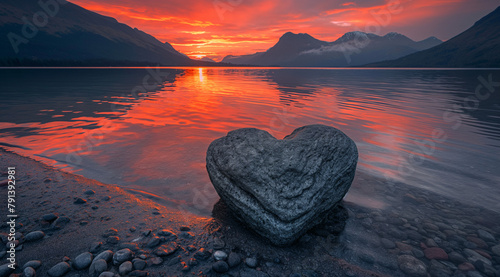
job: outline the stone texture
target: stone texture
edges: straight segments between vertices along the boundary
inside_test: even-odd
[[[346,194],[354,177],[358,156],[358,152],[355,143],[342,132],[332,127],[321,125],[311,125],[296,129],[293,133],[282,140],[278,140],[265,131],[251,128],[241,129],[229,132],[226,136],[212,142],[207,151],[207,171],[214,186],[219,195],[236,217],[273,243],[279,245],[286,245],[293,242],[323,219],[327,212],[333,208]]]
[[[70,265],[66,262],[60,262],[48,270],[48,275],[54,277],[59,277],[64,275],[71,270],[71,269]]]
[[[426,277],[427,275],[427,268],[425,264],[421,261],[412,256],[408,255],[403,255],[398,257],[398,263],[401,270],[405,273],[410,276],[417,276]]]
[[[443,249],[436,247],[432,247],[430,248],[424,249],[424,253],[426,258],[430,260],[436,259],[437,260],[448,260],[448,255]]]

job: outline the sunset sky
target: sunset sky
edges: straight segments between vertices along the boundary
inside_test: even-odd
[[[314,1],[294,0],[165,0],[69,0],[74,3],[101,14],[113,17],[121,22],[146,32],[165,42],[169,42],[178,50],[194,58],[208,57],[218,61],[227,55],[250,54],[259,51],[264,51],[275,44],[281,35],[289,31],[296,33],[307,33],[318,39],[333,41],[348,31],[363,31],[383,35],[389,32],[398,32],[406,35],[415,40],[421,40],[434,35],[443,40],[447,40],[472,26],[474,22],[492,11],[499,5],[498,0],[346,0],[318,0]]]

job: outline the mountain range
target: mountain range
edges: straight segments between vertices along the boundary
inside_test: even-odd
[[[1,0],[0,8],[0,63],[7,64],[35,65],[47,63],[51,65],[158,65],[196,65],[202,63],[191,59],[177,51],[168,43],[163,43],[147,33],[120,23],[114,18],[103,16],[85,9],[79,6],[62,0],[52,1],[56,6],[41,6],[37,0]],[[33,17],[38,13],[42,17]],[[48,18],[44,21],[43,13]],[[39,1],[47,3],[51,1]]]
[[[1,0],[0,6],[0,66],[144,66],[148,65],[181,66],[214,66],[237,65],[272,66],[337,67],[362,66],[383,67],[500,67],[500,7],[474,24],[471,28],[444,43],[435,37],[431,37],[422,41],[414,41],[404,35],[392,32],[383,36],[356,31],[347,33],[333,42],[322,41],[304,33],[295,34],[290,32],[284,34],[275,45],[264,52],[240,56],[226,56],[220,64],[207,58],[200,60],[193,60],[178,51],[168,42],[163,43],[154,37],[140,30],[118,22],[116,19],[98,14],[63,0]],[[47,6],[49,2],[57,5]]]
[[[392,32],[384,36],[356,31],[347,33],[335,41],[331,42],[322,41],[304,33],[295,34],[290,32],[284,34],[275,45],[266,51],[249,55],[237,56],[226,56],[223,60],[223,62],[240,65],[245,64],[263,66],[293,66],[316,67],[336,67],[359,66],[374,62],[394,59],[439,45],[443,42],[435,37],[431,37],[425,40],[417,42],[401,34]]]
[[[498,8],[478,21],[470,28],[462,33],[438,46],[394,60],[371,64],[368,66],[385,67],[463,67],[500,68],[500,6]]]

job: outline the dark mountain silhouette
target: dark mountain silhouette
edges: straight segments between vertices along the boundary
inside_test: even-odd
[[[464,32],[438,46],[400,58],[396,60],[380,62],[380,63],[369,64],[368,66],[393,67],[489,67],[496,68],[500,67],[500,6],[496,10],[481,19],[470,28]]]
[[[47,11],[35,0],[1,0],[0,5],[0,56],[0,64],[7,65],[142,65],[148,64],[153,65],[192,65],[199,64],[176,50],[168,43],[163,43],[147,33],[118,22],[116,19],[100,15],[68,2],[50,7]],[[46,15],[46,22],[42,21],[44,16],[33,19],[36,13]],[[34,27],[36,31],[29,30],[27,26]],[[64,1],[52,1],[55,3]]]
[[[345,34],[340,38],[334,42],[327,42],[318,40],[307,34],[296,34],[288,32],[279,39],[278,43],[265,52],[259,52],[251,55],[235,56],[228,56],[223,59],[223,62],[235,64],[244,64],[264,66],[306,66],[310,67],[319,66],[330,66],[334,67],[355,66],[363,65],[367,63],[386,60],[404,56],[436,45],[442,42],[436,38],[429,38],[423,41],[416,42],[401,34],[395,33],[390,33],[384,36],[361,32],[350,32]]]

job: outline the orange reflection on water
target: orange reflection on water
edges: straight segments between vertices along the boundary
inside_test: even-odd
[[[417,133],[431,133],[432,124],[412,115],[412,111],[396,112],[352,94],[354,89],[336,84],[330,85],[303,83],[281,83],[271,71],[263,69],[245,69],[187,68],[178,75],[172,84],[167,84],[159,91],[138,101],[129,103],[126,112],[118,114],[111,111],[95,113],[105,117],[82,116],[66,121],[62,120],[44,123],[28,123],[22,124],[0,123],[0,128],[38,128],[37,132],[32,135],[14,139],[17,145],[22,145],[31,149],[21,151],[31,156],[44,157],[54,165],[69,166],[67,170],[79,171],[85,176],[150,192],[184,205],[193,206],[198,210],[209,211],[218,198],[209,181],[205,167],[205,153],[210,142],[232,130],[245,127],[253,127],[267,130],[279,139],[301,126],[320,123],[338,127],[355,140],[360,150],[359,168],[381,174],[394,174],[395,167],[406,158],[409,137]],[[115,96],[109,101],[100,101],[111,106],[110,101],[118,101]],[[89,130],[88,124],[95,124],[97,128]]]

